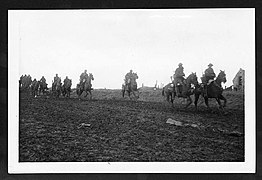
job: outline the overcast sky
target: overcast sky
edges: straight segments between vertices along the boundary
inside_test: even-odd
[[[155,82],[166,84],[170,82],[170,78],[180,62],[183,64],[186,77],[192,72],[196,72],[199,79],[208,64],[212,62],[216,75],[221,70],[225,70],[227,77],[226,86],[230,86],[235,75],[240,68],[246,69],[250,61],[255,61],[255,16],[254,9],[179,9],[159,10],[45,10],[9,11],[9,32],[15,48],[9,48],[9,53],[18,53],[19,70],[18,79],[23,74],[29,74],[34,78],[39,79],[45,75],[49,87],[56,72],[63,80],[67,75],[73,82],[73,88],[79,81],[79,76],[85,69],[94,74],[93,88],[121,88],[125,74],[131,69],[139,74],[138,85],[154,86]]]

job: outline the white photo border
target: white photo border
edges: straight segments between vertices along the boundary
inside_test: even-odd
[[[15,38],[18,34],[17,30],[19,25],[17,19],[19,19],[19,12],[23,10],[9,10],[8,13],[8,173],[14,174],[21,173],[255,173],[256,165],[256,119],[255,112],[256,108],[255,103],[256,99],[255,94],[255,46],[255,31],[254,34],[254,50],[252,60],[248,62],[245,71],[245,80],[249,85],[245,87],[245,157],[245,162],[19,162],[19,86],[18,82],[19,72],[19,58],[18,45]],[[245,8],[245,10],[249,10],[253,12],[253,17],[254,25],[255,27],[255,8]]]

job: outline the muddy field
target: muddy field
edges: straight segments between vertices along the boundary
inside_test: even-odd
[[[161,90],[145,90],[140,93],[140,97],[137,101],[126,98],[121,98],[121,90],[111,90],[101,89],[93,91],[93,99],[82,97],[80,101],[74,93],[70,99],[62,97],[58,99],[47,96],[42,96],[34,98],[25,93],[20,93],[19,124],[19,162],[37,161],[44,162],[71,161],[102,161],[121,162],[142,161],[146,162],[151,161],[173,161],[177,162],[186,161],[190,162],[203,161],[244,161],[244,99],[243,94],[234,92],[223,92],[228,101],[228,105],[223,113],[220,111],[214,99],[210,99],[211,110],[207,110],[204,103],[199,102],[199,110],[195,111],[193,104],[187,109],[183,108],[186,102],[181,99],[175,99],[175,108],[172,108],[161,94]]]

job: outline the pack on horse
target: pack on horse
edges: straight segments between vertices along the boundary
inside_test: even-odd
[[[31,89],[31,94],[34,96],[32,97],[36,97],[38,95],[39,85],[40,84],[39,81],[35,80],[33,82],[32,80]]]
[[[166,96],[166,99],[169,103],[169,100],[172,104],[172,108],[174,106],[173,102],[176,95],[179,98],[186,98],[188,103],[187,104],[185,108],[187,108],[192,102],[192,100],[190,96],[194,94],[194,89],[191,87],[192,83],[195,87],[198,83],[196,73],[192,73],[185,79],[185,83],[181,84],[178,85],[179,88],[181,92],[182,93],[178,96],[176,93],[175,88],[175,84],[171,83],[170,83],[163,87],[162,94],[164,96]]]
[[[137,100],[139,98],[139,94],[135,95],[137,94],[134,93],[139,91],[138,87],[137,89],[137,84],[136,79],[138,79],[138,77],[136,73],[133,73],[132,77],[128,78],[127,83],[122,84],[122,97],[124,97],[125,93],[126,92],[127,92],[130,99],[131,99],[131,95],[130,97],[131,93],[132,93]]]
[[[227,81],[225,72],[220,70],[220,72],[215,80],[207,83],[206,85],[202,83],[202,84],[198,86],[195,91],[195,101],[194,103],[197,110],[197,105],[200,94],[201,95],[204,97],[206,106],[209,108],[208,99],[209,98],[215,98],[218,103],[220,108],[222,108],[226,106],[226,102],[227,102],[226,98],[222,95],[223,91],[223,89],[221,85],[222,81],[224,83]],[[203,83],[204,81],[205,83],[205,78],[204,76],[201,78]],[[221,104],[220,100],[223,100],[224,102],[223,107]]]
[[[91,82],[91,80],[94,80],[94,78],[92,74],[93,73],[89,73],[89,75],[86,81],[85,78],[82,84],[77,84],[77,88],[76,92],[79,98],[80,98],[81,94],[84,92],[86,92],[86,95],[84,96],[85,98],[88,94],[89,93],[90,95],[90,99],[92,99],[92,95],[91,90],[93,90]]]
[[[68,81],[64,81],[64,83],[62,87],[62,93],[64,97],[70,97],[71,87],[72,83],[70,79],[66,80]]]

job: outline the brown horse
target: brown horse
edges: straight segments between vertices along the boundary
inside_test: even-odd
[[[87,80],[84,81],[82,85],[78,84],[77,83],[77,88],[76,92],[79,98],[80,98],[81,94],[84,92],[86,92],[86,95],[84,96],[85,98],[88,94],[89,93],[90,95],[90,99],[92,99],[92,95],[91,90],[93,90],[91,82],[91,80],[94,80],[94,78],[92,74],[93,73],[89,73],[89,75],[87,79]]]
[[[126,91],[128,94],[128,96],[131,100],[131,92],[137,100],[139,98],[139,89],[137,87],[136,79],[138,79],[138,77],[136,73],[135,72],[133,78],[129,79],[128,80],[127,84],[122,84],[122,97],[124,97]],[[138,92],[137,96],[135,93],[135,92]]]
[[[221,85],[222,81],[224,84],[227,80],[226,81],[226,76],[225,72],[220,70],[220,72],[215,80],[206,86],[203,83],[199,85],[197,85],[197,87],[195,90],[195,100],[194,105],[195,103],[195,107],[197,110],[197,106],[198,100],[200,95],[204,96],[206,106],[209,108],[210,108],[208,102],[208,98],[215,98],[218,103],[220,108],[222,108],[226,106],[226,102],[227,102],[226,98],[222,95],[223,89]],[[220,100],[223,100],[224,102],[223,107],[221,104]],[[205,97],[204,93],[206,90],[207,95]]]
[[[196,73],[191,73],[186,79],[184,84],[179,87],[182,92],[180,96],[177,96],[176,93],[175,89],[175,85],[172,83],[167,84],[163,89],[162,91],[162,95],[167,97],[166,98],[166,99],[169,103],[169,100],[172,104],[172,107],[174,107],[174,106],[173,102],[176,95],[178,98],[186,98],[188,103],[187,104],[185,108],[187,108],[192,102],[192,100],[190,96],[194,94],[194,89],[191,87],[192,83],[195,87],[198,83]]]

